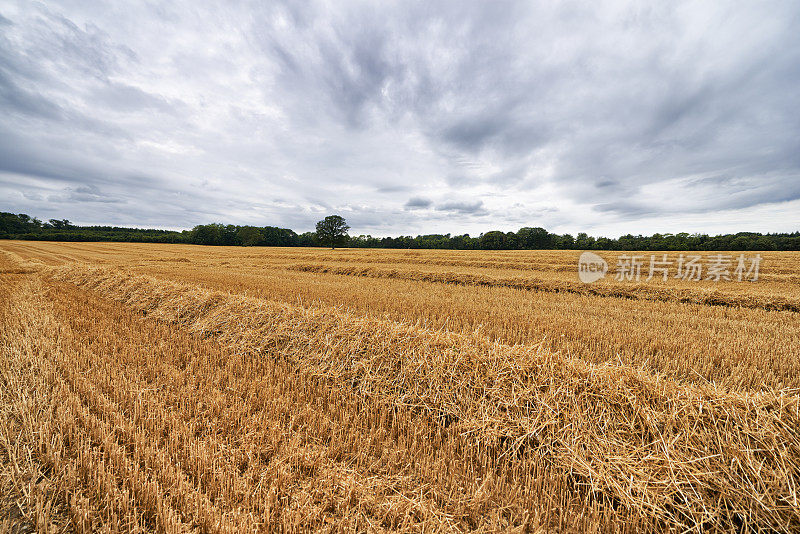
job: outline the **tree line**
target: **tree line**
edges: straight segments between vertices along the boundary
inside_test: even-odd
[[[329,216],[317,225],[318,232],[297,233],[287,228],[229,225],[216,223],[195,226],[192,230],[179,231],[101,226],[77,226],[66,220],[53,219],[43,222],[27,215],[0,212],[0,239],[42,240],[49,241],[96,241],[174,243],[239,246],[338,246],[360,248],[495,250],[543,249],[616,250],[800,250],[800,232],[763,234],[752,232],[718,235],[679,233],[675,234],[625,235],[618,238],[592,237],[584,233],[572,234],[556,234],[539,227],[525,227],[516,232],[489,231],[478,236],[442,234],[390,237],[374,237],[369,235],[349,236],[344,219],[331,221]],[[331,223],[339,224],[334,230],[341,233],[331,238]]]

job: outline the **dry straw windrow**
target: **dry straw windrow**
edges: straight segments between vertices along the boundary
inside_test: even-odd
[[[476,274],[452,272],[431,272],[403,269],[404,270],[356,266],[340,266],[320,264],[297,264],[286,267],[292,270],[315,273],[328,273],[340,275],[422,281],[453,284],[511,288],[535,291],[576,293],[576,294],[670,302],[739,307],[772,310],[800,311],[800,300],[783,297],[770,297],[758,295],[732,295],[705,288],[692,290],[684,288],[663,288],[640,284],[632,286],[616,285],[601,285],[595,286],[572,282],[553,280],[539,280],[528,278],[499,278]]]
[[[16,253],[46,258],[67,255],[85,258],[88,263],[117,265],[125,270],[203,287],[310,306],[341,306],[357,314],[368,314],[460,332],[472,332],[479,328],[484,336],[510,344],[543,342],[546,347],[596,363],[610,361],[627,365],[652,367],[676,380],[691,383],[710,381],[731,388],[755,391],[800,386],[800,322],[795,312],[584,295],[576,293],[531,291],[496,286],[448,284],[407,279],[362,277],[288,270],[282,267],[282,257],[309,256],[313,251],[292,249],[262,250],[239,248],[142,246],[131,249],[115,244],[76,245],[29,243],[14,246]],[[791,284],[760,281],[756,283],[687,283],[689,289],[719,292],[729,298],[780,298],[793,294]],[[770,257],[770,271],[793,269],[794,257]],[[396,260],[432,256],[417,251],[413,257],[393,251],[366,251]],[[535,256],[550,262],[565,261],[569,253],[560,256],[550,251]],[[680,289],[682,284],[668,284],[664,287]],[[347,256],[365,257],[347,250]],[[483,258],[485,253],[475,253],[472,257]]]
[[[757,528],[789,531],[800,528],[797,483],[800,473],[800,406],[795,392],[747,394],[700,386],[681,386],[643,369],[612,365],[593,365],[530,345],[508,346],[481,337],[423,329],[386,320],[353,316],[332,310],[311,309],[216,292],[106,269],[74,266],[53,270],[54,277],[119,301],[152,317],[217,339],[224,344],[257,355],[281,359],[383,405],[401,407],[432,416],[498,456],[530,456],[571,475],[574,484],[620,505],[677,527]]]

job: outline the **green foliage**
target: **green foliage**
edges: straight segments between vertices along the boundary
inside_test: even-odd
[[[227,225],[216,223],[196,226],[192,230],[180,232],[163,230],[97,226],[85,227],[72,225],[70,221],[53,219],[45,223],[28,215],[0,212],[0,239],[13,239],[63,241],[96,241],[182,243],[209,245],[252,246],[344,246],[365,248],[442,249],[475,250],[546,249],[609,250],[800,250],[800,232],[768,234],[748,232],[714,236],[683,233],[646,236],[627,234],[617,239],[597,238],[579,232],[575,238],[568,234],[558,235],[539,227],[523,227],[517,232],[490,231],[480,236],[437,234],[377,238],[369,235],[347,236],[349,227],[343,218],[335,215],[327,217],[317,224],[317,232],[306,232],[299,235],[289,229],[267,226],[262,227]]]
[[[550,234],[544,228],[538,227],[534,228],[524,227],[519,230],[518,235],[520,248],[529,249],[550,249],[554,248],[556,235]]]
[[[297,234],[291,230],[268,226],[262,227],[246,226],[224,225],[217,223],[205,225],[198,225],[189,232],[187,243],[206,245],[247,246],[295,246],[299,244]]]
[[[480,248],[486,250],[501,250],[510,248],[506,234],[500,231],[490,231],[480,236]]]
[[[82,227],[72,225],[70,221],[53,219],[44,223],[25,214],[17,214],[0,212],[0,238],[11,239],[54,241],[111,241],[174,243],[185,242],[185,233],[165,230],[126,228],[120,227],[100,226]]]
[[[316,245],[316,234],[313,232],[305,232],[298,236],[298,246],[311,247]]]
[[[4,212],[0,212],[0,236],[4,234],[15,234],[34,233],[40,231],[42,227],[42,223],[38,219],[32,218],[25,214],[16,214]]]
[[[347,224],[344,218],[338,215],[331,215],[316,223],[316,235],[318,242],[324,246],[328,246],[332,249],[336,246],[342,246],[348,243],[349,237],[346,232],[351,228]]]
[[[258,228],[251,226],[243,226],[238,228],[237,233],[238,240],[242,246],[259,246],[264,240],[264,236]]]

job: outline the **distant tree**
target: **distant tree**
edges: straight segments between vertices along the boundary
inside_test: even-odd
[[[588,234],[582,232],[577,234],[575,241],[576,248],[584,250],[593,248],[595,242],[595,238],[588,236]]]
[[[298,246],[310,247],[315,245],[316,239],[316,234],[313,232],[305,232],[298,236]]]
[[[503,248],[506,249],[515,249],[519,248],[519,241],[516,233],[512,232],[507,232],[505,242]]]
[[[25,214],[15,214],[7,212],[0,212],[0,234],[22,234],[40,231],[42,225],[40,221]]]
[[[508,235],[500,231],[490,231],[480,236],[480,248],[484,250],[499,250],[507,248]]]
[[[575,248],[575,240],[571,234],[565,234],[557,237],[559,238],[556,241],[556,248],[561,249],[571,249]]]
[[[325,246],[330,246],[331,250],[337,246],[341,246],[348,242],[349,237],[347,232],[350,228],[346,223],[345,219],[337,215],[332,215],[326,217],[316,224],[316,236],[318,241]]]
[[[278,228],[278,227],[267,226],[260,229],[263,239],[262,244],[269,246],[297,246],[299,242],[299,238],[295,232],[289,229]]]
[[[364,248],[377,248],[381,246],[381,241],[378,239],[370,235],[363,235],[363,234],[356,237],[351,237],[347,247]]]
[[[554,247],[554,235],[548,233],[544,228],[538,227],[534,228],[524,227],[517,232],[517,238],[520,248],[529,249],[550,249]]]
[[[223,239],[224,225],[217,223],[211,223],[213,224],[198,225],[193,228],[190,239],[192,243],[203,245],[222,245]]]
[[[251,226],[242,226],[237,229],[238,238],[242,246],[255,246],[260,245],[263,239],[263,236],[261,232],[258,228]]]
[[[594,249],[603,250],[614,250],[619,248],[613,246],[616,244],[610,239],[605,237],[601,237],[596,239],[593,246]]]

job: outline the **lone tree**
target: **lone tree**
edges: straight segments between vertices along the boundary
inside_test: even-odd
[[[316,236],[318,241],[325,246],[330,246],[332,250],[338,245],[340,246],[345,244],[348,237],[347,232],[350,228],[346,223],[345,219],[337,215],[332,215],[326,217],[316,224]]]

